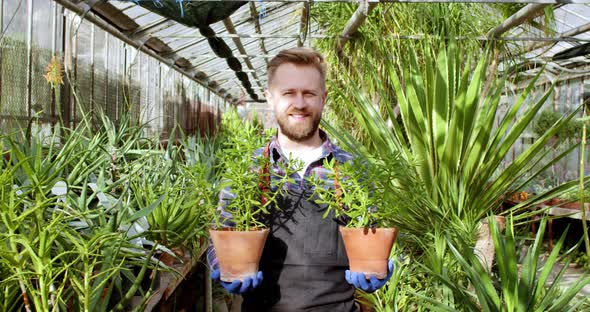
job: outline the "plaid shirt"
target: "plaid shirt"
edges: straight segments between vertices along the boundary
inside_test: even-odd
[[[329,187],[333,185],[333,180],[327,179],[329,172],[323,165],[325,160],[329,160],[334,157],[338,163],[344,163],[350,161],[354,157],[350,153],[346,152],[330,141],[325,131],[319,130],[322,141],[323,142],[321,146],[322,150],[321,156],[316,160],[310,163],[306,169],[303,178],[296,171],[289,176],[293,179],[293,183],[289,183],[285,186],[290,190],[298,191],[307,189],[309,186],[306,180],[310,177],[314,175],[320,178]],[[276,178],[286,174],[278,164],[280,163],[287,164],[288,160],[283,153],[276,136],[269,142],[269,156],[271,160],[271,166],[269,169],[275,173],[270,176]],[[233,226],[231,220],[232,216],[231,213],[224,209],[226,203],[236,197],[229,188],[224,188],[219,195],[219,206],[218,211],[221,218],[227,222],[225,224],[228,228]],[[218,269],[218,262],[212,242],[210,242],[207,254],[207,258],[211,268]],[[262,156],[264,152],[264,146],[254,152],[254,157]]]

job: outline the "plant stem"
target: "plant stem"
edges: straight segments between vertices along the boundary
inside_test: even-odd
[[[31,312],[30,304],[26,291],[26,289],[22,281],[19,280],[19,284],[21,291],[21,293],[23,300],[26,312]]]
[[[131,299],[138,289],[141,283],[150,263],[151,258],[154,254],[156,250],[156,246],[154,246],[146,257],[142,267],[136,278],[135,282],[133,283],[127,292],[118,304],[116,305],[115,310],[119,311],[123,311],[126,305]]]
[[[588,230],[586,216],[586,211],[584,203],[584,184],[585,162],[586,134],[586,121],[584,121],[582,132],[581,146],[580,163],[580,168],[579,191],[579,199],[581,212],[584,237],[585,244],[587,256],[590,258],[590,241],[588,235]]]
[[[85,253],[83,258],[84,262],[85,271],[84,274],[84,311],[86,312],[90,311],[90,302],[92,290],[90,286],[90,280],[89,275],[91,275],[93,270],[93,267],[88,264],[89,259],[87,257],[86,249],[84,252]]]

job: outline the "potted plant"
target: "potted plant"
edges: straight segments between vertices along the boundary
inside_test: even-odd
[[[543,136],[547,130],[551,128],[562,116],[560,113],[552,110],[543,110],[537,117],[533,125],[533,132],[539,137]],[[559,132],[553,136],[549,142],[549,145],[553,146],[557,140],[558,136],[559,136]],[[562,132],[563,130],[559,131]]]
[[[384,208],[384,188],[380,186],[384,171],[378,172],[375,166],[370,166],[367,162],[363,162],[359,157],[349,162],[339,164],[334,158],[323,165],[329,172],[327,179],[322,180],[315,175],[309,180],[314,187],[315,202],[326,207],[323,217],[332,217],[341,224],[339,228],[348,258],[351,271],[364,273],[366,277],[373,275],[380,279],[384,278],[388,272],[388,260],[398,232],[396,228],[390,226],[388,215],[392,211]]]
[[[223,138],[222,149],[217,153],[220,176],[220,181],[217,186],[220,193],[220,205],[212,207],[212,213],[214,221],[213,227],[209,231],[219,263],[220,277],[222,281],[230,282],[234,280],[242,280],[257,273],[258,265],[268,233],[266,226],[261,220],[269,211],[269,207],[283,188],[284,183],[288,181],[289,171],[283,176],[271,178],[274,173],[269,169],[270,165],[268,157],[262,156],[254,157],[254,151],[270,139],[270,133],[261,135],[261,129],[246,120],[242,121],[234,110],[225,114],[222,124],[222,132]]]
[[[580,139],[582,130],[582,121],[572,118],[552,137],[549,143],[552,147],[558,139],[563,142],[568,141],[568,142]],[[558,112],[550,110],[543,110],[536,119],[533,126],[533,132],[539,137],[541,137],[559,121],[564,117],[563,115]]]

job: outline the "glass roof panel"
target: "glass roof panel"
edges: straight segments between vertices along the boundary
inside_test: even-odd
[[[297,46],[297,40],[301,26],[301,14],[304,2],[273,2],[253,1],[241,6],[230,18],[238,35],[245,35],[239,39],[254,70],[247,66],[246,58],[238,57],[243,69],[247,74],[254,90],[262,97],[260,88],[266,84],[266,62],[280,50]],[[240,95],[243,88],[240,82],[229,68],[225,60],[216,56],[206,40],[197,29],[186,27],[175,22],[168,23],[160,16],[129,1],[108,1],[115,7],[134,20],[139,25],[139,29],[149,28],[147,34],[160,39],[181,56],[189,60],[193,69],[204,72],[235,97]],[[590,32],[575,34],[572,38],[578,38],[580,42],[553,41],[545,39],[556,37],[590,23],[590,4],[563,4],[554,10],[555,22],[552,26],[553,32],[548,32],[542,27],[536,28],[527,23],[514,28],[503,35],[507,37],[537,39],[537,40],[508,41],[509,53],[521,59],[548,60],[555,54],[590,40]],[[234,56],[242,56],[236,45],[222,20],[210,26],[230,48]],[[313,41],[324,39],[312,37],[324,35],[324,31],[311,20],[310,29],[305,45],[311,45]],[[575,58],[575,60],[560,61],[559,64],[573,64],[585,58]],[[544,24],[544,19],[542,15],[535,19],[537,26]],[[255,26],[255,21],[259,22],[261,28],[259,33]],[[314,1],[311,5],[311,10],[320,1]],[[254,18],[252,16],[252,7],[256,10]],[[415,35],[411,32],[402,35]],[[254,75],[259,79],[260,83],[255,80]],[[266,51],[261,48],[263,43]]]

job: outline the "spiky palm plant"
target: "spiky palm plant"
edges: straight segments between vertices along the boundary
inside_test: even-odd
[[[146,239],[146,228],[139,229],[149,215],[154,212],[163,199],[159,197],[147,196],[150,189],[132,188],[130,181],[152,176],[162,168],[158,165],[165,163],[166,151],[158,150],[158,145],[142,137],[141,128],[122,124],[117,125],[103,117],[100,131],[96,133],[85,123],[73,130],[54,127],[55,137],[47,142],[34,137],[29,142],[19,143],[11,137],[1,137],[3,151],[0,196],[0,261],[2,305],[8,311],[19,309],[46,311],[74,309],[88,311],[122,310],[127,308],[132,297],[138,295],[147,300],[153,286],[144,285],[148,270],[168,270],[152,256],[156,250],[164,248]],[[192,176],[182,171],[183,165],[179,157],[169,165],[175,167],[171,174],[180,180],[187,181],[185,188],[192,187],[196,172]],[[208,223],[208,219],[197,219],[194,228],[185,229],[180,240],[194,241],[200,239],[194,230]],[[184,194],[171,192],[172,200],[182,201]],[[136,198],[141,198],[144,205],[134,205]],[[14,301],[9,298],[9,294],[19,294]],[[150,158],[155,164],[149,167]],[[159,232],[155,225],[152,232]],[[194,207],[185,209],[192,212]]]
[[[323,124],[335,138],[350,150],[378,158],[386,155],[400,153],[402,162],[415,167],[423,193],[408,194],[408,200],[415,198],[426,199],[427,205],[417,205],[412,209],[397,209],[396,198],[385,199],[385,206],[393,210],[392,221],[407,236],[399,241],[408,243],[413,251],[431,270],[440,271],[436,266],[454,262],[454,270],[447,270],[450,279],[460,284],[466,279],[447,248],[440,244],[440,236],[451,237],[454,242],[464,241],[474,243],[478,222],[489,214],[501,213],[501,204],[506,195],[519,190],[547,168],[573,150],[573,145],[552,159],[546,159],[550,155],[545,143],[576,114],[576,110],[561,119],[533,144],[511,162],[507,162],[509,152],[528,126],[551,93],[551,88],[539,99],[531,101],[529,95],[534,86],[534,79],[506,112],[501,115],[498,109],[504,89],[504,79],[493,79],[487,97],[481,97],[485,84],[488,55],[482,50],[479,61],[472,63],[469,52],[458,48],[454,41],[439,46],[428,45],[419,51],[427,51],[420,56],[416,50],[405,50],[397,61],[385,61],[373,65],[373,70],[368,70],[369,80],[376,81],[385,74],[385,79],[375,84],[376,94],[368,92],[351,76],[341,75],[342,85],[348,85],[348,90],[336,90],[335,95],[354,116],[354,120],[368,135],[369,141],[366,147],[345,131],[339,131],[327,123]],[[518,205],[511,210],[518,222],[522,222],[538,211],[528,212],[534,204],[574,189],[577,180],[558,187]],[[453,292],[440,293],[431,287],[429,295],[449,297]],[[399,181],[393,179],[383,187],[399,188]],[[379,111],[379,107],[387,110],[384,118]],[[397,103],[399,114],[393,109],[392,103]],[[378,103],[373,102],[374,97],[381,99]],[[395,194],[386,190],[385,194]]]
[[[564,288],[561,284],[570,261],[567,250],[564,256],[560,256],[567,231],[563,234],[543,263],[541,259],[544,233],[547,219],[543,219],[540,224],[539,230],[531,245],[526,248],[526,255],[519,266],[519,256],[514,226],[510,217],[504,236],[493,218],[490,223],[491,233],[497,256],[497,272],[491,275],[482,264],[469,245],[462,243],[454,244],[449,241],[449,247],[467,276],[472,286],[472,291],[447,279],[440,275],[436,274],[457,296],[465,298],[464,304],[468,311],[508,312],[543,311],[578,311],[583,302],[575,297],[581,289],[590,282],[590,275],[584,274]],[[438,311],[458,311],[457,307],[448,305],[423,297],[427,305]],[[560,260],[565,260],[556,274],[552,272]],[[553,274],[555,278],[549,278]]]

